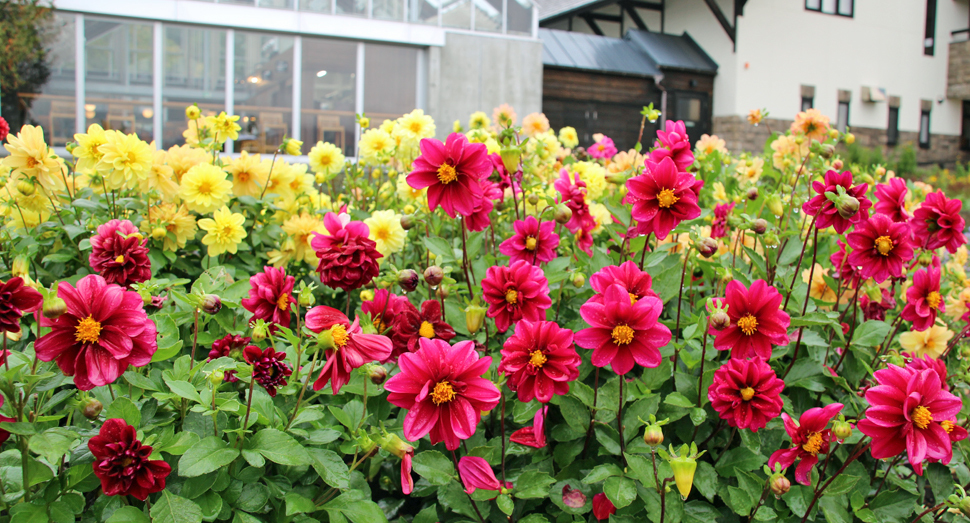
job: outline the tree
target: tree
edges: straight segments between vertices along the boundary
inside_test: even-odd
[[[50,69],[46,61],[47,55],[47,44],[50,35],[49,24],[53,16],[52,9],[46,0],[0,0],[0,75],[0,112],[9,123],[12,129],[19,129],[26,121],[32,98],[20,97],[20,93],[36,93],[47,81],[50,75]]]

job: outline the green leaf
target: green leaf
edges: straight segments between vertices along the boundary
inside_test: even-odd
[[[610,477],[604,485],[604,492],[609,500],[610,500],[618,510],[630,505],[637,496],[636,484],[630,478]]]
[[[29,448],[36,453],[41,455],[50,463],[56,464],[62,457],[73,449],[80,440],[80,436],[67,428],[58,427],[54,427],[30,438],[29,443]]]
[[[106,523],[150,523],[151,521],[147,515],[141,510],[132,506],[123,506],[115,511],[107,520]]]
[[[910,521],[912,515],[915,513],[917,496],[901,491],[890,492],[885,491],[870,502],[869,507],[875,515],[878,521],[886,523],[904,523]]]
[[[105,413],[106,419],[122,419],[132,426],[138,428],[141,422],[141,413],[138,407],[127,397],[121,396],[114,400],[108,407]]]
[[[166,380],[166,384],[168,385],[172,392],[185,399],[199,403],[204,403],[198,392],[193,385],[186,381],[180,380]]]
[[[314,502],[310,499],[292,491],[287,493],[284,495],[285,505],[285,514],[288,516],[301,513],[313,513],[316,509]]]
[[[839,474],[826,489],[823,494],[825,496],[837,496],[851,491],[856,484],[861,478],[858,476],[843,474]]]
[[[872,347],[882,343],[885,338],[889,333],[890,325],[883,321],[870,320],[865,322],[856,329],[852,339],[852,345],[860,347]]]
[[[306,450],[312,459],[311,464],[316,472],[327,484],[340,489],[346,489],[349,484],[349,477],[350,475],[348,467],[337,453],[331,450],[311,448]]]
[[[664,403],[668,405],[685,408],[691,408],[695,407],[694,403],[690,401],[687,397],[682,394],[678,392],[672,392],[664,398]]]
[[[748,493],[741,489],[733,486],[728,486],[728,495],[725,501],[736,514],[745,515],[749,514],[755,502]]]
[[[853,519],[849,514],[844,503],[840,503],[840,500],[836,497],[823,497],[819,502],[820,508],[825,517],[826,523],[852,523]]]
[[[514,508],[514,503],[510,497],[506,494],[501,494],[497,499],[497,504],[500,510],[507,515],[511,515]]]
[[[444,485],[450,482],[455,476],[455,469],[452,461],[440,452],[434,450],[421,452],[415,455],[412,461],[413,470],[419,475],[425,478],[433,485]]]
[[[549,490],[549,486],[557,481],[547,473],[535,470],[527,470],[520,475],[518,479],[514,484],[514,494],[517,499],[522,499],[545,498],[548,494]]]
[[[624,474],[622,470],[615,464],[601,464],[593,468],[581,481],[585,484],[591,484],[601,482],[612,476],[623,476]]]
[[[695,501],[687,502],[684,506],[684,523],[711,523],[717,521],[722,515],[712,506],[702,501]]]
[[[230,448],[228,444],[220,438],[209,436],[195,444],[183,454],[179,461],[179,475],[183,477],[193,477],[215,471],[232,463],[239,455],[240,451],[234,448]]]
[[[45,507],[36,505],[29,503],[18,503],[10,509],[11,518],[9,523],[48,523],[49,519]]]
[[[354,523],[386,523],[387,519],[380,507],[374,502],[364,498],[362,491],[353,490],[342,494],[321,507],[329,513],[338,512]]]
[[[838,316],[833,313],[812,312],[800,317],[792,317],[790,325],[792,327],[815,326],[838,326],[837,317]]]
[[[520,523],[549,523],[549,521],[543,514],[533,513],[517,521]]]
[[[719,475],[725,477],[734,477],[738,471],[746,472],[757,469],[766,462],[766,458],[746,448],[741,447],[737,447],[728,451],[723,458],[721,458],[716,468]]]
[[[167,490],[162,490],[160,496],[152,506],[150,513],[151,514],[153,523],[201,523],[202,519],[202,512],[198,505],[193,502],[179,496],[172,494]]]
[[[263,428],[256,433],[247,446],[263,455],[267,459],[275,463],[292,466],[311,464],[311,459],[304,448],[292,437],[278,430],[270,428]]]

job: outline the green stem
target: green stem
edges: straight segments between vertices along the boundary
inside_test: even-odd
[[[298,413],[303,398],[310,381],[313,377],[313,373],[319,354],[322,351],[316,350],[313,355],[308,373],[300,392],[296,404],[289,420],[284,430],[284,432],[289,429]]]

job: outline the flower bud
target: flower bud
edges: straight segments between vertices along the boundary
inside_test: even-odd
[[[23,179],[17,182],[16,187],[17,191],[21,193],[22,195],[27,196],[33,195],[35,191],[35,187],[32,182],[28,180]]]
[[[400,221],[401,227],[405,230],[409,230],[413,228],[416,224],[416,220],[412,214],[406,214],[401,217]]]
[[[206,313],[212,315],[217,314],[221,310],[222,304],[220,297],[214,294],[206,294],[201,301],[201,310]]]
[[[839,198],[837,203],[835,205],[836,209],[841,217],[845,219],[850,219],[857,213],[860,207],[860,203],[858,199],[847,194]]]
[[[831,128],[828,133],[829,137],[833,139],[837,139],[839,137],[839,133],[838,129],[834,128]]]
[[[402,459],[409,453],[414,453],[414,447],[407,443],[395,434],[389,434],[384,440],[381,446],[385,451]]]
[[[152,229],[151,234],[152,238],[156,240],[162,240],[166,238],[167,232],[166,228],[161,226],[157,226]]]
[[[65,147],[68,153],[72,155],[74,150],[76,149],[78,145],[76,142],[70,141],[65,144]]]
[[[880,178],[886,175],[888,170],[884,169],[886,168],[881,166],[876,168],[874,172],[875,176]]]
[[[269,334],[269,327],[262,319],[257,320],[250,325],[252,329],[252,336],[251,334],[252,341],[261,341],[267,338]]]
[[[746,196],[748,199],[752,201],[757,200],[758,196],[759,196],[759,192],[757,187],[750,187],[747,191]]]
[[[67,306],[64,299],[57,297],[52,298],[44,301],[42,313],[45,318],[50,319],[56,319],[66,312]]]
[[[701,237],[696,241],[694,246],[703,257],[709,258],[716,254],[718,250],[718,244],[716,240],[710,237]]]
[[[564,224],[570,221],[572,217],[573,213],[571,209],[564,203],[560,203],[555,210],[554,218],[556,222],[560,224]]]
[[[411,269],[405,269],[399,271],[397,275],[397,282],[405,292],[412,292],[416,290],[420,282],[419,276],[417,272]]]
[[[281,150],[287,154],[293,156],[300,156],[303,142],[299,140],[297,140],[290,138],[285,138],[281,145]]]
[[[576,288],[582,288],[585,284],[585,276],[582,272],[577,272],[572,275],[571,281],[572,285]]]
[[[367,367],[367,373],[368,377],[373,384],[378,385],[382,385],[386,381],[387,377],[387,373],[386,369],[382,366],[378,364],[372,364]]]
[[[731,322],[730,316],[726,312],[722,310],[716,310],[710,317],[710,323],[711,327],[717,330],[721,330],[725,329],[730,326]]]
[[[782,201],[780,197],[776,194],[770,196],[767,200],[767,206],[770,212],[777,217],[782,216],[785,212],[784,206]]]
[[[466,328],[470,334],[476,334],[483,326],[487,311],[486,307],[479,305],[476,299],[476,302],[467,306],[465,309]]]
[[[335,348],[336,346],[334,342],[332,328],[324,330],[317,334],[316,339],[318,348],[326,350]]]
[[[369,128],[370,125],[370,121],[369,117],[363,116],[361,116],[358,120],[359,126],[360,124],[361,129],[365,129]]]
[[[562,500],[564,505],[573,508],[581,508],[586,505],[587,498],[579,489],[572,489],[569,485],[565,485],[562,490]]]
[[[312,287],[304,287],[299,290],[298,295],[298,303],[301,307],[308,308],[315,304],[315,297],[312,292]]]
[[[841,159],[837,159],[832,162],[831,168],[837,171],[841,171],[844,165],[844,164]]]
[[[436,291],[436,296],[441,299],[446,299],[450,296],[450,292],[448,288],[447,285],[440,285]]]
[[[774,495],[780,497],[787,493],[790,489],[791,485],[789,480],[783,475],[779,473],[775,473],[770,479],[770,483],[769,485],[771,490]]]
[[[756,234],[763,235],[767,231],[768,223],[765,219],[759,218],[755,220],[751,223],[751,228]]]
[[[835,150],[834,146],[830,144],[823,144],[820,149],[819,155],[823,158],[827,159],[831,158],[834,154]]]
[[[430,266],[423,272],[424,279],[429,285],[434,286],[440,285],[444,278],[444,273],[440,266]]]
[[[90,420],[94,420],[98,418],[103,409],[103,404],[98,400],[92,397],[88,397],[83,400],[81,404],[81,410],[83,415]]]
[[[688,497],[692,488],[693,480],[697,465],[696,461],[693,457],[687,456],[680,456],[678,457],[673,457],[669,460],[669,464],[673,472],[676,485],[680,493],[685,500]]]
[[[24,279],[28,276],[29,270],[29,261],[27,257],[22,255],[18,255],[13,259],[12,266],[11,270],[12,276],[20,277]]]
[[[225,377],[225,372],[221,370],[217,370],[210,373],[208,377],[208,381],[214,386],[218,386],[224,381]]]
[[[193,105],[186,107],[185,112],[186,118],[189,120],[198,120],[201,116],[201,110],[197,105],[193,104]]]
[[[843,420],[837,420],[833,422],[832,434],[836,436],[840,442],[843,441],[851,436],[853,431],[852,425],[848,422]]]
[[[522,152],[520,147],[516,146],[507,146],[500,149],[500,156],[504,166],[509,173],[516,173],[518,170],[520,160]]]
[[[533,194],[529,196],[527,200],[530,205],[535,206],[539,203],[539,196],[535,194]]]
[[[845,138],[845,143],[850,145],[854,143],[855,142],[855,138],[854,134],[850,133],[846,133]]]
[[[651,424],[646,426],[643,438],[645,444],[653,448],[660,446],[664,440],[664,435],[661,427],[657,424]]]

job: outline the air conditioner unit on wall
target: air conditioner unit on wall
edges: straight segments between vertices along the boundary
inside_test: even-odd
[[[883,102],[887,101],[887,94],[886,89],[877,87],[863,86],[861,88],[861,98],[863,102],[868,102],[872,103],[879,102]]]

